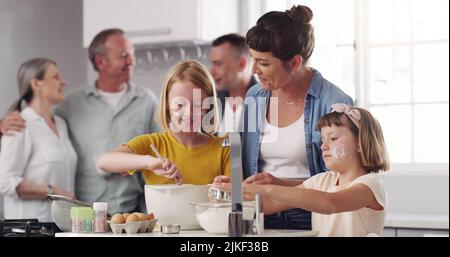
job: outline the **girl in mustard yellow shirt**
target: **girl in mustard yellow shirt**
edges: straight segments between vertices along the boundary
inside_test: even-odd
[[[214,82],[207,69],[200,63],[196,61],[185,61],[177,64],[168,72],[160,98],[159,113],[157,120],[165,132],[142,135],[134,138],[114,151],[103,154],[98,161],[99,168],[106,171],[117,173],[132,174],[136,171],[142,171],[147,184],[167,184],[171,183],[206,184],[212,183],[215,177],[219,175],[230,175],[229,147],[222,147],[222,138],[213,136],[216,130],[218,122],[218,112]],[[152,144],[163,158],[158,158],[158,154],[151,148]]]

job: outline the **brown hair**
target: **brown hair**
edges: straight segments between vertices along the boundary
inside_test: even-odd
[[[227,34],[219,37],[214,40],[213,39],[212,46],[214,47],[229,43],[231,47],[234,51],[236,53],[236,57],[238,57],[238,58],[243,55],[247,56],[248,54],[248,48],[246,44],[246,40],[245,37],[235,33],[230,33],[232,34]]]
[[[298,54],[303,58],[303,63],[306,64],[312,54],[315,43],[313,26],[310,23],[313,17],[313,13],[309,7],[300,5],[294,6],[291,9],[284,12],[276,11],[272,11],[265,14],[258,19],[257,24],[250,29],[247,33],[246,38],[247,43],[250,48],[262,52],[271,52],[276,57],[283,61],[288,61]]]
[[[14,103],[10,108],[9,111],[21,111],[22,101],[24,101],[29,104],[33,97],[33,91],[31,86],[31,82],[33,79],[40,80],[44,78],[46,70],[50,64],[56,65],[56,62],[47,58],[35,58],[27,61],[22,64],[19,68],[17,75],[17,80],[19,91],[20,97]]]
[[[208,70],[199,62],[195,60],[190,60],[181,62],[172,67],[167,74],[161,93],[160,98],[157,120],[158,124],[166,131],[170,131],[169,121],[170,123],[170,115],[167,101],[168,97],[168,93],[171,89],[173,84],[181,81],[185,82],[189,81],[207,93],[207,96],[214,98],[212,110],[213,110],[213,128],[206,130],[206,134],[212,135],[215,133],[218,125],[218,113],[216,91],[214,81]]]
[[[361,115],[361,119],[359,121],[359,129],[349,117],[345,113],[333,112],[327,114],[321,117],[318,122],[317,127],[320,131],[324,127],[329,127],[333,125],[338,126],[344,126],[348,128],[354,136],[358,138],[359,142],[360,155],[362,166],[367,172],[376,172],[389,170],[390,163],[384,140],[383,133],[380,125],[376,118],[374,118],[366,109],[355,107],[350,107],[359,111]]]
[[[94,70],[98,71],[98,68],[96,64],[95,59],[96,55],[105,55],[106,51],[105,44],[108,38],[112,35],[124,35],[124,31],[118,28],[110,28],[112,29],[107,29],[100,32],[96,35],[90,44],[88,50],[89,59],[91,62],[93,66]]]

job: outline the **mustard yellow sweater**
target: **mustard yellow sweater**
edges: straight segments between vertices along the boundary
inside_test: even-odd
[[[183,183],[201,185],[212,183],[214,178],[219,175],[225,175],[229,176],[230,172],[230,151],[228,147],[222,148],[222,137],[213,137],[205,144],[201,146],[193,148],[188,147],[179,142],[169,131],[163,133],[156,133],[143,135],[136,137],[129,141],[126,145],[132,149],[135,154],[156,156],[150,146],[152,144],[157,148],[163,158],[166,158],[173,162],[177,167],[183,180]],[[170,180],[156,174],[149,170],[142,170],[145,180],[147,184],[174,184],[175,180]],[[130,174],[134,173],[131,170]]]

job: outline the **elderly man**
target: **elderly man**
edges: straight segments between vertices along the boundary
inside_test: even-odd
[[[64,118],[69,126],[70,136],[77,153],[79,162],[77,166],[75,192],[79,200],[90,202],[100,201],[108,203],[108,213],[141,211],[145,208],[143,189],[144,182],[140,176],[122,176],[118,174],[106,173],[96,167],[96,158],[105,152],[116,147],[138,135],[159,131],[154,119],[157,103],[156,97],[150,90],[135,86],[130,82],[135,62],[133,46],[122,30],[114,28],[102,31],[95,36],[89,47],[89,58],[94,68],[98,72],[98,77],[94,84],[77,90],[68,95],[64,101],[56,110],[56,114]],[[11,113],[1,121],[0,127],[1,133],[8,133],[12,130],[20,131],[26,125],[21,118],[20,113]]]

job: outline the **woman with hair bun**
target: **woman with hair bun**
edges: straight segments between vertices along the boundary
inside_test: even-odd
[[[260,82],[247,92],[243,117],[244,131],[242,135],[242,159],[245,183],[268,184],[291,186],[297,186],[310,177],[327,170],[322,155],[320,147],[322,142],[320,133],[316,128],[319,118],[329,112],[333,103],[343,103],[352,106],[354,101],[340,89],[324,78],[319,71],[307,64],[313,52],[315,43],[314,32],[311,22],[314,13],[307,6],[297,5],[284,12],[276,11],[269,12],[260,17],[255,25],[247,32],[246,39],[253,62],[252,70],[258,77]],[[265,228],[284,229],[311,229],[311,213],[300,209],[289,209],[266,217]],[[215,182],[228,182],[229,178],[223,176],[215,178]],[[259,104],[254,106],[251,102]]]

